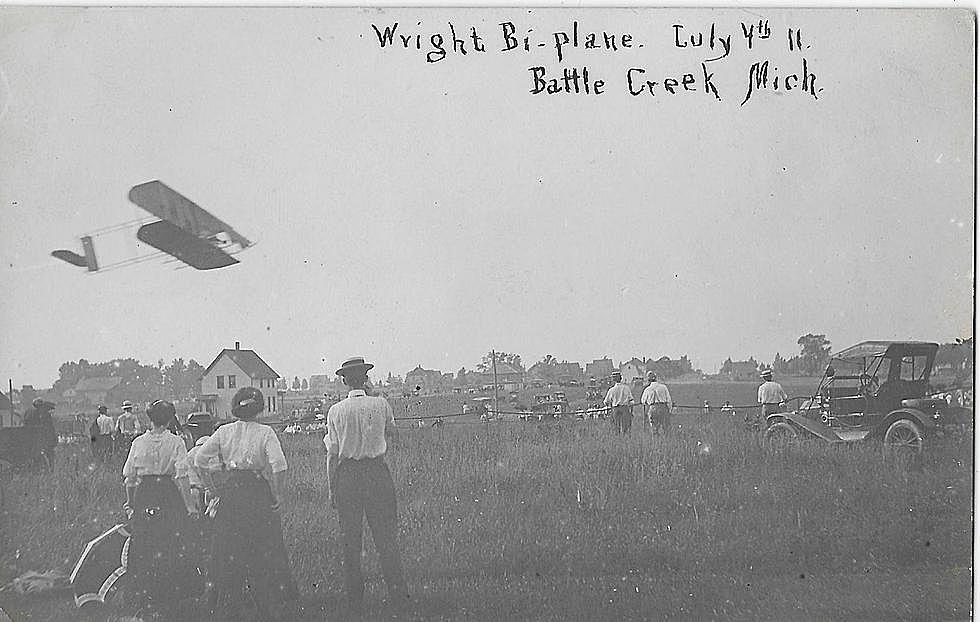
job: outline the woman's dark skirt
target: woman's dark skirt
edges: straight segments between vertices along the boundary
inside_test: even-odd
[[[198,595],[204,586],[200,569],[200,544],[187,537],[189,525],[184,502],[171,476],[142,476],[133,498],[133,514],[130,521],[131,537],[126,571],[133,581],[142,606],[161,611],[171,610],[180,599]]]
[[[280,617],[296,603],[297,592],[290,573],[279,514],[271,509],[274,501],[269,484],[258,472],[232,471],[226,484],[221,487],[216,515],[214,521],[214,544],[212,554],[211,580],[217,593],[217,606],[227,619],[238,619],[246,585],[261,619]]]

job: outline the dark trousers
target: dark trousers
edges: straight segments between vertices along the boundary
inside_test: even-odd
[[[760,411],[760,417],[757,423],[759,426],[764,427],[767,425],[767,419],[769,415],[776,413],[781,412],[780,404],[776,403],[766,403],[761,406]]]
[[[630,405],[612,406],[611,418],[613,429],[621,434],[626,434],[630,433],[632,421],[632,408]]]
[[[670,409],[668,404],[664,403],[655,403],[650,406],[649,415],[649,424],[654,431],[661,432],[666,435],[670,424]]]
[[[390,472],[383,459],[342,460],[338,467],[336,482],[336,503],[343,540],[343,565],[347,595],[352,605],[358,606],[363,602],[364,583],[361,568],[363,521],[366,516],[380,560],[380,564],[390,597],[397,597],[403,594],[405,589],[400,556],[397,544],[397,506],[394,487]]]

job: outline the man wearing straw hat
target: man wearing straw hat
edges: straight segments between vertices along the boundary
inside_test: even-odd
[[[756,424],[757,427],[764,427],[768,416],[781,411],[782,405],[788,398],[785,392],[780,384],[773,381],[773,373],[771,369],[765,369],[760,373],[760,377],[763,381],[758,390],[758,402],[760,405],[760,417]]]
[[[632,407],[634,403],[634,398],[628,385],[622,382],[622,375],[620,371],[613,371],[611,378],[615,384],[607,391],[604,401],[605,406],[611,409],[611,416],[613,428],[621,434],[630,434],[632,419]]]
[[[670,424],[670,415],[673,404],[669,391],[666,385],[658,381],[657,375],[653,370],[647,373],[649,384],[644,390],[641,397],[641,402],[644,406],[647,422],[654,433],[661,433],[666,437]]]
[[[350,390],[347,398],[331,406],[327,415],[327,435],[324,440],[328,453],[328,486],[332,505],[337,509],[343,542],[343,565],[348,603],[352,610],[359,611],[363,605],[364,582],[361,570],[363,519],[367,518],[379,557],[390,600],[397,602],[407,599],[397,539],[397,505],[393,480],[384,459],[387,448],[387,436],[395,434],[393,411],[386,399],[369,395],[366,390],[369,386],[367,372],[374,367],[361,357],[347,359],[336,372]]]

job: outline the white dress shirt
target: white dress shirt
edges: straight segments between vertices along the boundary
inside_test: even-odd
[[[672,407],[672,400],[666,385],[659,382],[654,382],[647,386],[644,390],[641,397],[641,403],[646,405],[661,404],[666,404]]]
[[[331,406],[327,415],[327,434],[324,439],[324,443],[330,453],[345,459],[356,459],[375,458],[385,454],[387,448],[385,434],[385,427],[394,423],[393,411],[387,400],[381,397],[367,396],[363,390],[352,390],[345,399]]]
[[[766,381],[758,388],[758,402],[761,404],[777,404],[788,400],[787,396],[781,385],[773,381]]]
[[[96,420],[99,430],[100,435],[110,435],[114,430],[114,423],[112,418],[104,414],[99,414]]]
[[[140,477],[148,475],[171,475],[176,478],[188,476],[187,452],[184,441],[167,430],[160,432],[152,430],[134,439],[122,471],[127,485],[132,486],[138,484]]]
[[[630,389],[625,383],[619,382],[609,389],[604,399],[604,404],[611,407],[634,404],[634,398]]]
[[[235,470],[247,470],[276,473],[287,470],[287,463],[278,438],[274,430],[269,426],[253,421],[238,420],[218,427],[194,455],[195,468],[214,470],[220,469]]]

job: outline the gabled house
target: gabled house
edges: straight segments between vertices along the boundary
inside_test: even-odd
[[[116,402],[116,396],[112,393],[121,383],[123,379],[119,377],[93,377],[79,380],[73,388],[74,392],[70,397],[72,402],[82,402],[92,406],[105,405],[110,408],[110,402]]]
[[[418,366],[405,374],[404,386],[406,390],[425,394],[438,393],[443,387],[443,373],[438,370],[430,370],[422,368],[420,364]]]
[[[585,376],[590,379],[600,380],[609,377],[614,370],[613,360],[607,358],[596,359],[591,362],[586,364],[585,372]]]
[[[639,380],[644,380],[647,369],[646,363],[642,360],[635,357],[630,360],[621,364],[619,369],[622,375],[622,381],[627,384],[631,384]]]
[[[278,413],[280,406],[275,382],[281,377],[253,350],[240,349],[240,342],[235,342],[235,349],[223,349],[205,370],[200,381],[200,396],[198,400],[203,410],[220,419],[231,418],[231,401],[236,391],[243,387],[250,386],[259,388],[265,398],[265,414]]]

